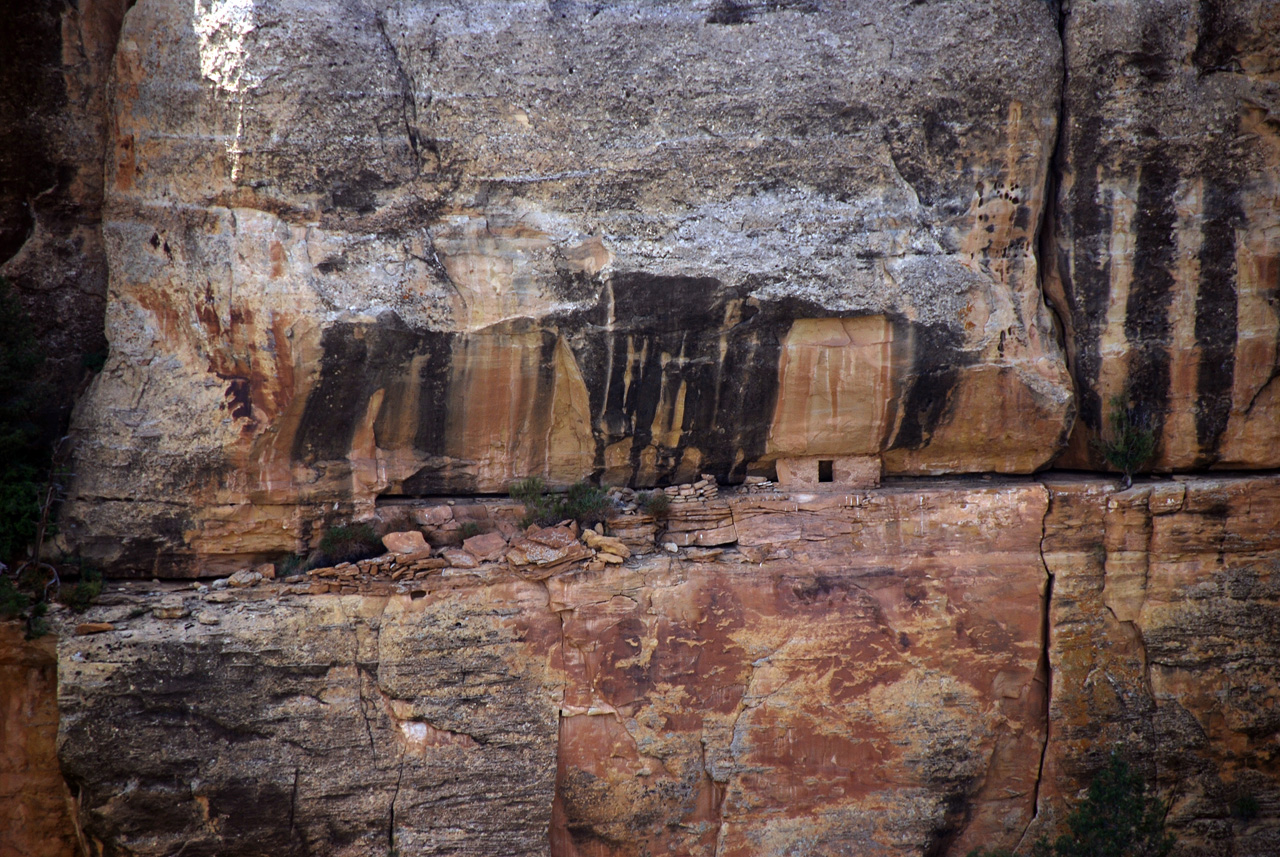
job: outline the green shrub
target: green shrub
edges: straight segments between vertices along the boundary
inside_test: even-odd
[[[479,524],[473,521],[467,521],[462,524],[460,528],[460,534],[462,539],[469,539],[481,533],[481,528]]]
[[[48,603],[39,599],[39,595],[26,592],[27,586],[21,579],[16,585],[9,576],[0,575],[0,619],[19,619],[24,621],[26,625],[25,637],[29,640],[49,633],[50,627],[45,615],[48,609]]]
[[[370,525],[362,523],[333,526],[326,531],[319,544],[319,557],[313,561],[313,566],[334,565],[346,562],[353,562],[378,556],[385,552],[380,538]]]
[[[664,520],[669,514],[671,502],[670,497],[662,491],[643,492],[638,498],[638,506],[645,512],[657,520]]]
[[[530,477],[513,484],[510,489],[510,496],[525,506],[526,513],[520,524],[526,527],[531,525],[550,526],[569,518],[583,525],[589,525],[605,520],[613,509],[613,502],[606,491],[585,481],[576,482],[563,494],[549,494],[544,482],[539,477]]]
[[[1130,394],[1127,387],[1124,392],[1111,397],[1107,421],[1110,429],[1094,446],[1102,455],[1108,464],[1123,474],[1123,485],[1125,489],[1131,487],[1133,474],[1141,469],[1154,455],[1156,443],[1155,433],[1130,402]]]
[[[27,628],[25,634],[26,639],[33,639],[51,633],[51,628],[45,616],[48,609],[48,602],[40,601],[33,606],[27,618]]]
[[[1033,850],[1034,857],[1162,857],[1172,851],[1175,839],[1164,831],[1165,803],[1149,793],[1144,779],[1132,769],[1120,753],[1113,751],[1106,767],[1096,775],[1083,802],[1065,820],[1070,832],[1059,836],[1051,845],[1043,838],[1036,843]]]
[[[0,619],[10,619],[19,617],[27,610],[31,602],[31,597],[26,593],[19,590],[8,576],[0,575]]]
[[[74,612],[81,613],[94,603],[101,593],[103,586],[102,573],[93,567],[82,567],[79,579],[73,587],[60,587],[58,599]]]

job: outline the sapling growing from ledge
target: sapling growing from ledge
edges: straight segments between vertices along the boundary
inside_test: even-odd
[[[1109,430],[1100,440],[1094,442],[1093,446],[1103,457],[1109,465],[1122,473],[1122,486],[1125,490],[1132,486],[1132,476],[1148,463],[1155,451],[1156,440],[1154,430],[1149,427],[1146,420],[1130,402],[1128,387],[1124,391],[1111,397],[1107,419]]]

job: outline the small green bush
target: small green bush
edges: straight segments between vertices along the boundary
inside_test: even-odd
[[[19,619],[25,621],[26,627],[25,635],[28,640],[49,633],[50,627],[45,615],[48,609],[48,603],[25,591],[26,587],[22,580],[15,584],[11,578],[5,575],[0,575],[0,619]]]
[[[575,482],[564,494],[549,494],[544,483],[539,477],[531,477],[512,484],[509,495],[525,506],[526,513],[520,524],[526,527],[532,525],[549,526],[572,518],[583,525],[590,525],[606,519],[613,509],[613,502],[605,490],[584,481]]]
[[[33,639],[51,633],[51,627],[45,616],[48,609],[48,602],[40,601],[33,606],[27,620],[27,628],[25,634],[26,639]]]
[[[643,511],[651,516],[656,520],[664,520],[669,514],[671,502],[670,497],[662,491],[643,492],[638,498],[638,505]]]
[[[1165,803],[1149,793],[1141,775],[1134,771],[1118,751],[1113,751],[1106,767],[1096,775],[1089,787],[1087,797],[1065,820],[1070,832],[1059,836],[1051,845],[1043,837],[1033,848],[1034,857],[1165,857],[1172,849],[1176,839],[1164,831]]]
[[[93,567],[82,567],[79,580],[74,586],[60,588],[58,598],[62,603],[75,612],[82,613],[95,602],[101,593],[103,586],[102,573]]]
[[[0,619],[10,619],[19,617],[27,610],[31,602],[30,596],[17,588],[8,576],[0,575]]]
[[[333,526],[326,531],[319,544],[320,557],[312,561],[315,566],[339,564],[345,562],[353,562],[378,556],[385,552],[380,539],[371,526],[363,523]]]
[[[462,524],[460,528],[460,534],[462,539],[468,539],[480,534],[481,530],[480,525],[473,521],[467,521]]]
[[[1154,455],[1156,443],[1155,433],[1130,402],[1130,393],[1127,387],[1124,392],[1111,397],[1108,418],[1109,431],[1094,445],[1109,465],[1123,474],[1123,487],[1127,490],[1132,484],[1132,476],[1142,468]]]

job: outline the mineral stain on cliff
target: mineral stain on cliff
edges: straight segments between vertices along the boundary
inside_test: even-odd
[[[1237,254],[1237,232],[1245,219],[1239,203],[1239,190],[1228,175],[1214,176],[1206,188],[1205,217],[1202,228],[1202,245],[1198,258],[1200,270],[1195,309],[1195,340],[1200,353],[1196,389],[1195,422],[1197,442],[1201,451],[1198,466],[1206,466],[1216,461],[1218,448],[1232,411],[1238,329]]]
[[[748,464],[764,455],[769,423],[777,398],[779,343],[790,321],[760,313],[759,304],[709,278],[662,277],[636,272],[611,277],[593,309],[557,323],[574,352],[591,396],[593,434],[596,440],[595,469],[609,480],[648,485],[685,481],[699,472],[713,473],[726,481],[741,481]]]

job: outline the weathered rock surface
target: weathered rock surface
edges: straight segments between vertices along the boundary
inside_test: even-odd
[[[1148,483],[1117,494],[1092,479],[1047,479],[1051,500],[1045,524],[1044,562],[1053,576],[1048,653],[1052,675],[1051,726],[1040,798],[1041,823],[1062,818],[1064,802],[1073,802],[1114,745],[1124,745],[1171,800],[1169,823],[1182,837],[1181,853],[1200,855],[1262,855],[1280,852],[1280,695],[1275,679],[1280,668],[1280,479],[1265,477],[1253,479],[1194,479]],[[1256,818],[1235,818],[1237,803],[1247,797],[1257,802]]]
[[[48,637],[32,641],[25,640],[23,624],[0,620],[0,832],[0,857],[69,857],[77,853],[70,796],[59,769],[57,751],[59,723],[57,700],[57,658],[54,638]]]
[[[1276,853],[1280,799],[1275,703],[1280,611],[1273,578],[1280,556],[1280,479],[1262,477],[1151,481],[1117,493],[1112,482],[1062,477],[1040,482],[907,486],[794,501],[791,510],[752,506],[747,545],[693,561],[660,553],[591,571],[579,564],[535,582],[499,566],[413,581],[413,593],[388,597],[295,595],[274,582],[235,593],[141,593],[143,584],[120,584],[87,618],[115,629],[61,641],[62,766],[79,795],[85,832],[140,855],[168,853],[184,841],[199,854],[299,853],[384,854],[390,845],[424,854],[680,855],[825,853],[965,855],[973,846],[1024,846],[1054,826],[1117,742],[1159,783],[1182,854],[1260,857]],[[138,609],[167,598],[219,619],[216,625],[159,621]],[[1253,820],[1232,819],[1231,808],[1246,795],[1260,807]]]
[[[1271,0],[1181,0],[1108,0],[1071,3],[1064,19],[1065,109],[1059,156],[1061,176],[1045,266],[1047,292],[1065,325],[1067,349],[1079,397],[1079,421],[1063,465],[1102,466],[1089,442],[1105,427],[1112,397],[1128,388],[1139,417],[1158,433],[1157,466],[1167,468],[1280,466],[1280,350],[1280,204],[1280,11]]]
[[[187,603],[221,619],[217,624],[162,622],[131,616],[142,597],[119,597],[94,613],[114,619],[122,631],[61,641],[62,763],[80,796],[84,822],[93,835],[133,854],[282,854],[385,855],[392,847],[413,854],[545,854],[554,783],[559,682],[551,681],[550,656],[561,632],[541,586],[510,580],[430,592],[418,599],[325,596],[278,599],[278,593],[211,604],[190,592]]]
[[[105,153],[111,148],[107,83],[121,25],[129,0],[80,0],[70,3],[37,0],[8,5],[0,43],[0,171],[0,274],[16,289],[45,360],[41,379],[48,384],[44,403],[56,424],[65,420],[84,381],[86,356],[104,357],[107,343],[102,324],[108,289],[108,259],[101,228],[104,189],[103,172]]]
[[[320,511],[366,514],[380,494],[493,491],[531,473],[562,483],[587,475],[646,485],[711,473],[734,480],[779,456],[882,456],[886,473],[1035,470],[1055,456],[1072,422],[1071,384],[1040,292],[1034,246],[1056,127],[1061,70],[1055,15],[1048,6],[1016,0],[951,4],[945,17],[919,4],[611,5],[493,2],[435,9],[387,0],[362,4],[285,0],[250,4],[137,3],[126,14],[114,71],[105,235],[112,267],[111,361],[80,409],[76,499],[68,510],[67,542],[118,566],[173,575],[202,561],[228,565],[262,553],[296,550]]]

